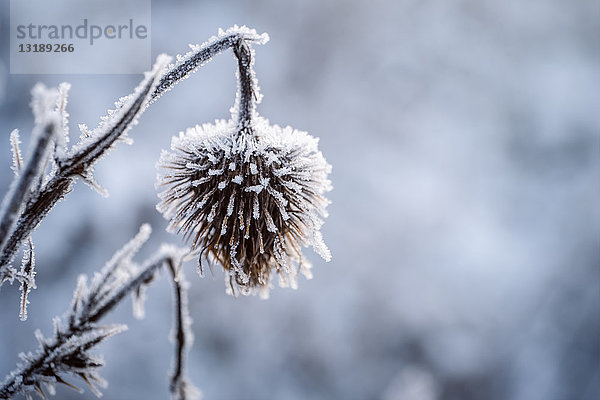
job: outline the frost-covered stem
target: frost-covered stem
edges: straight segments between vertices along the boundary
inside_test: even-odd
[[[35,141],[32,145],[32,150],[24,168],[20,172],[6,198],[0,219],[0,247],[2,254],[5,252],[5,247],[8,242],[8,235],[14,227],[19,216],[19,211],[32,192],[32,187],[37,184],[42,174],[49,148],[56,129],[56,123],[53,119],[49,118],[41,129],[42,131],[35,135]]]
[[[88,168],[92,165],[105,153],[110,149],[113,144],[120,136],[124,134],[134,121],[148,100],[148,94],[155,85],[157,79],[156,75],[153,79],[149,79],[139,95],[130,107],[117,122],[114,127],[91,143],[86,147],[74,154],[66,160],[61,162],[59,175],[64,176],[74,176],[84,174]]]
[[[238,98],[237,96],[238,106],[237,114],[238,131],[251,128],[251,123],[255,110],[258,97],[258,88],[253,67],[252,51],[248,43],[243,40],[239,40],[233,50],[238,62]]]
[[[211,60],[214,56],[232,47],[239,39],[239,34],[230,34],[202,48],[182,63],[175,66],[164,73],[151,96],[151,102],[160,97],[163,93],[171,89],[175,84],[189,76],[193,72],[200,66]]]
[[[240,43],[256,42],[257,43],[265,43],[269,38],[266,34],[259,35],[254,32],[242,29],[236,30],[234,28],[233,33],[220,35],[215,39],[194,49],[193,53],[167,70],[163,75],[151,96],[151,102],[160,97],[163,93],[171,89],[178,82],[186,78],[199,67],[211,60],[214,56],[230,48],[238,47]]]
[[[87,172],[99,158],[109,150],[117,139],[126,132],[148,101],[149,94],[157,82],[159,69],[152,78],[147,80],[135,99],[123,113],[120,119],[103,135],[68,158],[60,161],[59,170],[41,190],[38,196],[27,203],[16,224],[16,229],[10,234],[1,250],[0,261],[0,271],[10,263],[20,246],[46,216],[59,200],[65,197],[70,190],[72,184],[77,176],[81,176]]]
[[[10,263],[20,246],[46,216],[58,201],[65,197],[70,190],[71,186],[74,181],[75,177],[63,177],[55,176],[41,191],[33,201],[28,202],[17,223],[16,229],[13,230],[3,246],[0,258],[0,273]]]
[[[33,384],[40,395],[43,393],[41,386],[35,379],[35,375],[44,375],[48,370],[48,366],[54,363],[62,348],[78,338],[82,332],[74,331],[72,332],[62,332],[55,337],[53,343],[43,347],[43,351],[38,353],[34,359],[28,361],[26,366],[13,370],[7,377],[0,388],[0,399],[10,399],[23,390],[24,386]],[[101,332],[98,337],[73,348],[71,353],[65,353],[61,354],[61,358],[69,358],[79,352],[88,350],[105,338],[119,332],[121,327],[102,327],[103,335]],[[59,377],[55,377],[58,383],[63,383],[72,387]]]
[[[175,265],[171,261],[167,261],[168,269],[170,272],[172,277],[175,312],[174,319],[174,328],[175,333],[174,338],[176,344],[174,368],[171,378],[170,390],[173,394],[177,389],[177,382],[181,379],[183,371],[183,361],[185,346],[185,332],[183,322],[182,297],[182,289],[179,284]]]
[[[171,260],[170,256],[159,257],[156,261],[149,263],[136,277],[131,280],[107,300],[104,303],[101,307],[90,313],[84,323],[93,323],[98,321],[108,313],[124,298],[136,290],[142,285],[151,281],[157,270]]]
[[[171,395],[174,400],[187,400],[188,383],[184,374],[184,368],[186,353],[191,343],[192,339],[188,327],[189,313],[187,307],[187,292],[185,286],[185,280],[180,269],[180,264],[176,265],[172,259],[167,260],[167,265],[172,277],[174,304],[175,313],[174,318],[173,338],[175,342],[175,355],[171,377],[170,387]]]

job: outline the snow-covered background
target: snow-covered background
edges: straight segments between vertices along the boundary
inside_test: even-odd
[[[600,6],[596,0],[569,2],[558,0],[404,0],[184,1],[152,1],[152,52],[175,54],[237,22],[270,33],[271,42],[256,49],[256,72],[265,97],[258,110],[274,123],[294,126],[321,138],[320,148],[333,166],[330,216],[322,230],[334,256],[328,265],[307,250],[314,265],[314,280],[300,280],[298,291],[276,288],[268,301],[226,296],[221,272],[199,279],[193,262],[186,264],[196,341],[189,356],[189,375],[209,399],[379,399],[383,400],[486,399],[597,399],[600,389]],[[222,54],[149,108],[132,132],[133,147],[122,145],[97,165],[97,178],[112,194],[105,200],[80,183],[36,230],[38,289],[32,292],[28,322],[18,322],[18,290],[6,284],[0,292],[0,376],[14,367],[19,352],[35,348],[34,328],[50,333],[52,318],[67,308],[78,274],[96,271],[145,222],[151,222],[155,233],[139,256],[149,255],[162,241],[181,242],[164,231],[166,223],[155,210],[155,162],[174,134],[194,124],[227,117],[235,92],[233,55]],[[146,320],[133,320],[129,303],[121,306],[107,321],[128,323],[130,330],[111,339],[98,349],[108,364],[101,373],[109,382],[106,399],[157,399],[168,397],[167,375],[173,350],[168,340],[171,322],[170,287],[164,278],[149,289]],[[8,1],[0,4],[0,137],[6,144],[0,154],[0,188],[4,193],[11,178],[8,135],[18,127],[26,144],[32,124],[29,90],[37,80],[53,86],[65,80],[72,83],[69,108],[73,141],[77,136],[77,122],[93,126],[115,99],[132,91],[141,76],[21,76],[8,74]],[[93,398],[89,390],[82,396],[64,387],[57,399]]]

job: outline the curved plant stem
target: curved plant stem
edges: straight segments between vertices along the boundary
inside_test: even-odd
[[[124,257],[111,260],[108,264],[115,263],[109,268],[105,268],[88,289],[85,283],[85,279],[81,278],[74,296],[73,305],[65,317],[62,325],[56,322],[54,336],[44,339],[40,333],[35,333],[41,346],[37,354],[30,353],[23,359],[24,363],[10,373],[0,385],[0,399],[10,399],[30,386],[42,394],[42,383],[59,383],[67,384],[63,377],[67,372],[78,375],[99,393],[91,382],[101,382],[101,378],[94,371],[103,364],[86,352],[103,340],[125,329],[123,325],[99,325],[100,320],[113,310],[127,295],[134,294],[144,286],[153,281],[157,271],[162,267],[166,266],[170,272],[174,289],[174,324],[176,355],[171,380],[170,388],[173,399],[186,399],[188,394],[197,390],[187,380],[184,375],[185,353],[192,339],[189,330],[190,319],[187,307],[187,292],[185,288],[185,281],[179,267],[184,250],[165,246],[146,262],[140,270],[124,283],[118,277],[128,269],[129,258],[135,250],[135,245],[125,249]]]

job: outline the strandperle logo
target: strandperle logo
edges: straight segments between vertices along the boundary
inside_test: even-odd
[[[52,12],[48,12],[48,0],[10,0],[10,73],[15,74],[139,74],[151,68],[151,0],[52,0]]]
[[[113,25],[109,24],[103,26],[91,24],[88,24],[88,19],[83,19],[83,23],[79,25],[75,26],[69,24],[65,25],[43,25],[31,23],[27,25],[16,25],[16,39],[33,39],[42,40],[47,39],[54,40],[75,39],[88,39],[91,46],[96,41],[100,39],[146,39],[148,36],[148,29],[146,25],[142,24],[135,24],[133,19],[129,19],[128,24],[117,24]]]

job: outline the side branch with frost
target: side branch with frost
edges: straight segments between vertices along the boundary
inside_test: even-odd
[[[34,88],[32,106],[36,122],[30,151],[23,168],[20,153],[18,131],[12,131],[11,142],[15,162],[13,168],[18,174],[4,200],[0,213],[0,286],[8,280],[11,284],[15,279],[21,282],[33,279],[32,275],[24,276],[11,265],[17,251],[27,243],[32,233],[55,205],[69,193],[75,180],[79,178],[103,194],[106,192],[93,179],[93,167],[97,161],[111,150],[117,141],[130,142],[127,133],[148,106],[177,83],[186,78],[216,55],[229,48],[239,46],[243,43],[264,43],[269,40],[266,34],[259,35],[253,30],[237,26],[225,31],[220,30],[218,35],[201,45],[192,45],[189,53],[177,57],[175,64],[169,64],[170,58],[164,55],[159,56],[151,72],[146,73],[145,78],[131,95],[118,99],[115,110],[110,110],[95,130],[90,130],[84,125],[80,125],[82,136],[79,143],[68,150],[68,114],[66,110],[68,84],[62,84],[58,89],[47,89],[41,84]],[[52,164],[50,174],[43,176],[48,164]],[[21,306],[23,310],[27,303],[26,295]],[[54,146],[52,154],[48,149],[52,142]],[[28,288],[34,287],[33,282],[28,282]]]
[[[105,364],[102,358],[90,354],[90,350],[105,339],[126,329],[125,325],[102,325],[99,321],[127,296],[131,294],[134,298],[134,309],[136,316],[141,317],[143,313],[142,304],[144,287],[153,281],[158,270],[166,266],[171,275],[175,295],[174,334],[176,349],[170,389],[173,400],[193,398],[199,392],[185,378],[184,364],[185,352],[192,339],[188,328],[191,321],[187,310],[186,283],[180,267],[187,250],[164,245],[155,255],[141,265],[132,261],[132,257],[149,237],[151,229],[148,225],[144,225],[136,236],[111,258],[100,272],[95,275],[88,287],[85,275],[80,275],[71,306],[63,318],[54,318],[54,333],[49,337],[44,337],[38,329],[35,334],[40,346],[36,353],[20,354],[22,361],[0,384],[0,399],[9,399],[20,393],[24,393],[28,398],[33,391],[45,398],[45,392],[55,395],[55,384],[60,383],[78,389],[66,380],[68,375],[79,376],[97,396],[101,395],[97,386],[105,387],[106,383],[98,374],[97,369]]]

